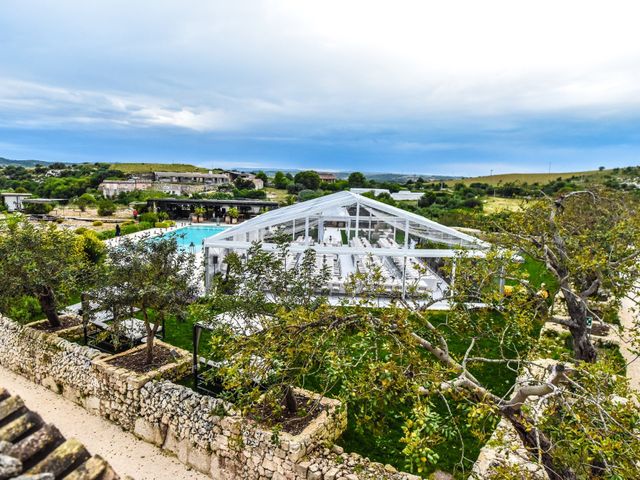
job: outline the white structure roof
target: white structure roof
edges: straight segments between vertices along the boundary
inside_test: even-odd
[[[397,201],[416,201],[421,199],[424,194],[421,192],[412,192],[407,190],[403,190],[395,193],[391,193],[392,198]]]
[[[224,231],[205,240],[205,246],[230,248],[227,242],[238,244],[258,240],[263,241],[278,230],[288,231],[295,238],[296,234],[305,232],[306,237],[309,229],[318,226],[320,222],[341,221],[355,221],[356,229],[365,227],[370,218],[377,222],[383,222],[394,228],[408,232],[412,236],[450,246],[485,250],[489,244],[476,238],[418,215],[349,191],[343,191],[268,212]]]

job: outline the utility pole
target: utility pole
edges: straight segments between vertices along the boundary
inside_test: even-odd
[[[496,194],[495,185],[493,185],[493,195],[495,198]],[[491,169],[490,172],[490,177],[494,176],[493,175],[493,169]]]

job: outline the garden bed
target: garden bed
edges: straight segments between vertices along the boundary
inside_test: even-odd
[[[302,394],[298,391],[294,396],[298,405],[298,413],[291,413],[284,410],[275,414],[270,406],[265,404],[261,405],[254,414],[248,417],[268,427],[281,426],[282,430],[292,435],[297,435],[303,432],[307,426],[325,410],[325,406],[321,403],[314,399]]]
[[[159,344],[155,343],[153,349],[153,360],[151,364],[146,364],[147,348],[146,344],[113,356],[106,360],[106,363],[113,366],[130,370],[139,373],[146,373],[170,365],[175,364],[181,357],[180,353],[166,345]]]
[[[47,319],[41,320],[27,324],[27,326],[31,328],[49,333],[59,332],[63,330],[71,329],[82,325],[82,321],[81,317],[74,315],[63,315],[59,317],[60,321],[60,326],[56,327],[51,327]]]

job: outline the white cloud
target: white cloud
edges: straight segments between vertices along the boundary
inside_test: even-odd
[[[115,0],[103,3],[67,0],[45,3],[28,0],[7,0],[0,5],[0,79],[0,117],[26,124],[69,123],[175,127],[201,131],[242,131],[259,134],[257,126],[275,129],[360,125],[393,124],[399,121],[558,114],[601,116],[637,113],[640,108],[640,44],[637,32],[640,4],[632,1],[565,1],[459,0],[445,2],[362,0],[313,2],[301,0],[151,2]]]

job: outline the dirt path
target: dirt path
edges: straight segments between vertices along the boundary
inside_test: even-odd
[[[54,423],[66,438],[75,438],[82,442],[92,454],[97,454],[106,459],[120,476],[128,475],[137,480],[156,480],[160,479],[183,480],[203,480],[211,478],[189,468],[175,458],[164,454],[160,449],[138,439],[131,434],[124,431],[119,427],[99,417],[89,413],[80,407],[41,386],[36,385],[0,366],[0,384],[13,394],[22,397],[28,407],[41,415],[46,422]]]
[[[631,299],[624,298],[619,314],[621,324],[624,329],[620,339],[620,351],[627,363],[627,376],[630,381],[630,385],[636,390],[640,391],[640,359],[638,354],[634,350],[631,339],[630,332],[637,330],[640,326],[637,319],[640,314],[640,312],[633,312],[635,305]]]

